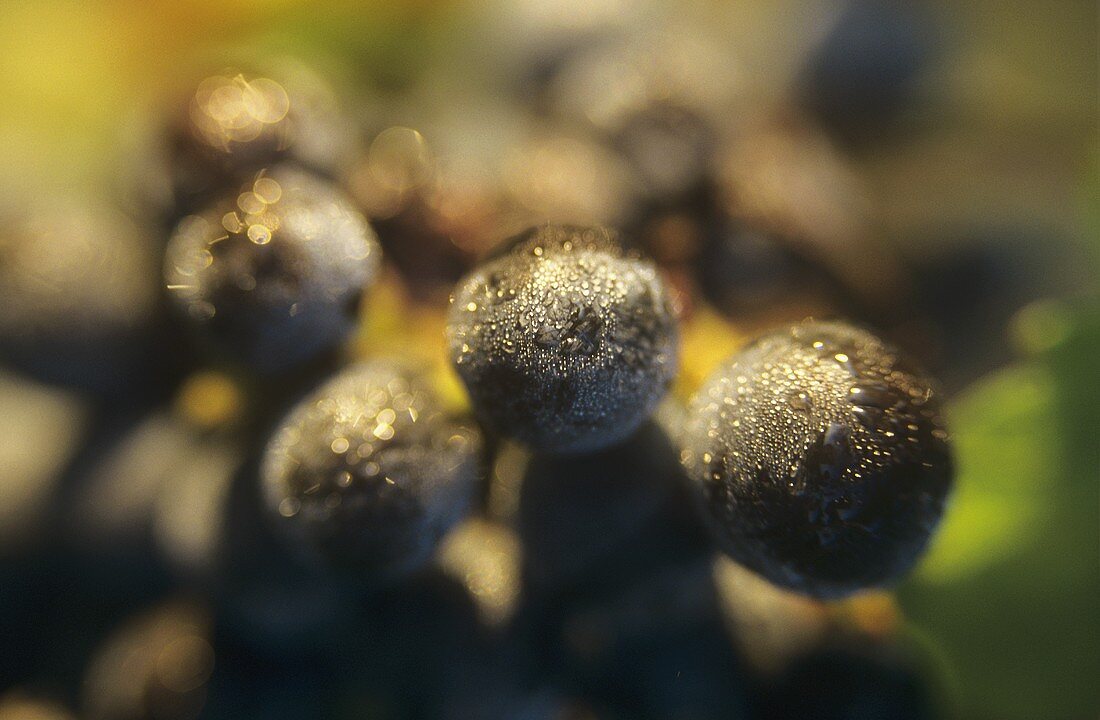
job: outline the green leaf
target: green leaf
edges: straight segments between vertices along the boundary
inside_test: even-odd
[[[954,688],[960,716],[1015,719],[1095,717],[1100,704],[1100,565],[1098,561],[1098,478],[1100,474],[1100,392],[1096,378],[1096,359],[1100,349],[1100,313],[1093,309],[1073,312],[1066,340],[1029,361],[987,378],[955,402],[951,413],[959,471],[957,490],[940,534],[925,561],[899,593],[902,606],[920,633],[938,645],[951,673],[945,685]]]

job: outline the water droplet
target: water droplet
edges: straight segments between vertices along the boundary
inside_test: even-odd
[[[835,354],[833,359],[843,367],[848,373],[854,377],[859,375],[859,374],[849,354],[844,352],[840,352]]]
[[[270,228],[262,224],[254,224],[249,226],[247,233],[250,240],[257,245],[263,245],[267,244],[271,241],[272,235]]]

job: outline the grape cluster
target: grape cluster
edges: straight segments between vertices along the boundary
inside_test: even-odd
[[[79,560],[60,580],[29,572],[8,586],[8,560],[0,547],[0,610],[24,618],[33,597],[77,597],[56,627],[24,629],[12,643],[12,667],[86,668],[81,686],[88,717],[358,717],[499,719],[747,717],[815,705],[816,694],[798,694],[837,634],[823,602],[891,585],[912,568],[942,517],[954,470],[939,388],[898,349],[853,322],[789,322],[806,310],[857,314],[877,301],[881,264],[847,235],[865,239],[847,174],[817,134],[770,121],[742,133],[722,127],[715,99],[733,91],[718,79],[699,92],[685,58],[712,63],[714,53],[670,32],[658,80],[639,80],[649,55],[615,46],[512,49],[535,55],[517,83],[547,121],[528,133],[524,118],[500,118],[501,137],[477,138],[480,152],[434,151],[418,129],[358,127],[313,75],[224,71],[185,92],[183,110],[161,125],[160,200],[145,198],[145,228],[105,211],[48,207],[12,221],[0,244],[0,337],[4,359],[41,379],[101,389],[93,404],[55,402],[41,387],[19,394],[0,375],[0,395],[36,400],[35,434],[69,416],[51,464],[19,468],[30,479],[58,475],[25,504],[64,539],[17,538],[41,553],[19,561],[46,568],[63,552]],[[884,671],[878,658],[846,657],[833,675],[863,691],[849,675]],[[450,106],[434,119],[442,138],[475,134]],[[159,393],[137,382],[136,366],[171,365]],[[611,70],[623,74],[612,95],[597,98],[589,81]],[[82,637],[75,660],[49,655],[69,635]],[[95,416],[85,447],[73,440],[83,416]],[[57,513],[43,511],[45,493],[57,494]],[[740,350],[718,362],[735,335]],[[768,328],[746,344],[740,331]],[[376,134],[361,153],[359,131]]]

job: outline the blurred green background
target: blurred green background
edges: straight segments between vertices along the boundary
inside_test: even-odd
[[[1100,189],[1097,135],[1097,6],[1093,2],[976,1],[930,3],[947,34],[918,122],[930,130],[852,160],[866,181],[885,237],[906,237],[936,221],[948,224],[974,216],[1033,222],[1070,238],[1093,264],[1065,296],[1041,297],[1016,313],[1005,331],[1013,351],[996,370],[954,395],[950,413],[960,469],[957,492],[933,551],[897,594],[907,634],[939,663],[952,704],[961,718],[1096,718],[1100,702],[1100,307],[1094,283],[1100,255]],[[282,54],[299,57],[334,80],[347,106],[369,115],[387,98],[435,83],[450,90],[485,85],[496,61],[481,32],[506,3],[430,0],[394,3],[373,0],[3,0],[0,11],[0,190],[17,195],[63,188],[115,192],[167,97],[204,62]],[[738,71],[763,88],[782,87],[815,38],[816,23],[831,11],[830,3],[784,0],[777,2],[693,2],[676,11],[720,32],[743,61]]]

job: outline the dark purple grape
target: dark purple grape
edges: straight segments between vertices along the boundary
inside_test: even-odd
[[[451,359],[471,395],[476,410],[492,429],[545,452],[570,453],[589,451],[614,444],[632,434],[659,401],[675,374],[678,359],[676,322],[660,276],[653,264],[623,252],[613,232],[603,228],[545,225],[515,237],[510,245],[461,281],[453,297],[446,331]]]
[[[341,342],[356,324],[360,295],[377,274],[381,254],[373,230],[342,193],[326,182],[298,169],[284,167],[261,173],[239,191],[200,214],[183,219],[168,244],[164,269],[167,287],[175,304],[212,344],[230,356],[266,373],[282,372],[311,359]]]
[[[313,550],[338,569],[351,569],[368,584],[382,584],[418,569],[429,559],[442,535],[460,519],[471,502],[478,477],[478,433],[445,417],[427,380],[398,364],[375,360],[350,367],[302,400],[287,416],[268,444],[260,471],[266,503],[290,538]]]
[[[685,439],[684,460],[700,487],[708,519],[723,549],[739,562],[780,586],[817,596],[832,598],[895,580],[913,566],[940,519],[952,480],[952,462],[938,397],[929,380],[889,346],[868,333],[845,324],[808,322],[761,338],[715,371],[693,401]]]
[[[717,146],[713,130],[705,119],[691,109],[672,103],[655,102],[625,117],[612,142],[635,172],[650,201],[668,205],[688,197],[705,183]]]
[[[523,578],[528,594],[548,595],[611,582],[620,584],[662,565],[683,563],[710,553],[709,540],[698,529],[674,440],[656,423],[648,420],[631,438],[616,446],[580,456],[555,456],[535,455],[528,460],[519,493],[517,528],[523,544]]]
[[[206,489],[212,496],[205,501],[212,508],[204,514],[207,536],[191,544],[197,555],[189,559],[179,557],[178,548],[164,547],[170,561],[184,578],[198,579],[211,595],[217,609],[221,628],[230,638],[270,658],[289,659],[331,648],[345,636],[347,627],[354,617],[358,599],[326,563],[319,562],[316,554],[293,552],[279,526],[274,528],[259,477],[260,452],[251,454],[224,487]],[[211,485],[226,482],[212,473]]]
[[[339,108],[334,90],[309,70],[292,64],[261,73],[228,69],[206,78],[187,94],[179,113],[169,126],[164,160],[171,210],[183,215],[227,189],[240,185],[256,172],[275,163],[292,162],[326,176],[336,176],[353,155],[356,145],[353,126]]]
[[[929,673],[926,660],[894,647],[846,647],[838,643],[832,643],[801,658],[769,685],[758,699],[759,716],[783,720],[795,720],[810,717],[826,720],[926,720],[942,716],[936,698],[935,680]]]
[[[623,587],[578,593],[564,604],[559,625],[551,627],[565,675],[611,717],[656,720],[663,718],[735,719],[745,717],[745,677],[733,645],[724,627],[706,560],[664,568]]]
[[[797,89],[799,101],[815,119],[841,139],[855,146],[877,138],[898,126],[917,106],[921,80],[938,59],[939,29],[929,7],[921,3],[900,3],[889,0],[849,0],[820,45],[812,52],[800,74]]]
[[[103,392],[133,385],[153,342],[150,338],[158,316],[157,261],[154,243],[133,221],[107,204],[76,198],[59,198],[44,202],[33,202],[21,210],[2,213],[4,228],[0,240],[0,355],[36,378]]]
[[[489,174],[471,174],[453,170],[447,164],[457,154],[476,165],[489,162],[487,149],[471,147],[467,137],[434,136],[431,145],[417,129],[405,127],[389,127],[377,134],[367,150],[350,171],[345,181],[350,194],[358,203],[377,231],[386,258],[405,280],[405,287],[416,300],[432,302],[446,298],[455,282],[471,269],[482,252],[498,240],[504,230],[501,225],[515,223],[507,217],[502,178]],[[436,157],[441,148],[451,148],[448,156]],[[455,144],[477,159],[454,151]],[[524,222],[513,229],[526,227]],[[496,149],[497,140],[489,146]]]
[[[207,685],[215,664],[215,655],[211,640],[211,620],[204,608],[181,603],[163,605],[129,620],[105,642],[92,659],[82,687],[83,701],[82,717],[106,720],[116,718],[164,718],[170,720],[198,717],[205,703]]]
[[[1022,217],[1006,217],[996,221],[980,220],[927,227],[906,242],[906,246],[916,251],[909,262],[909,273],[916,291],[908,308],[909,316],[924,325],[912,325],[923,332],[921,349],[947,388],[963,388],[1008,361],[1013,355],[1009,327],[1013,317],[1029,303],[1052,297],[1068,297],[1089,288],[1092,264],[1064,233]]]

